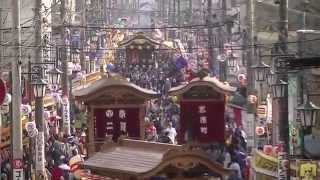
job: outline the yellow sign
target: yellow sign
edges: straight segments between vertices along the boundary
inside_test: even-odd
[[[302,160],[298,161],[298,170],[299,172],[297,173],[299,176],[301,180],[316,180],[317,178],[317,162],[315,161],[305,160]]]

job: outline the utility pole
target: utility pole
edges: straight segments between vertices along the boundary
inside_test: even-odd
[[[22,133],[21,111],[20,107],[21,107],[21,66],[21,46],[20,48],[21,43],[20,10],[20,0],[12,0],[12,37],[14,44],[13,43],[12,53],[14,56],[11,63],[12,81],[12,107],[11,111],[12,115],[12,121],[11,125],[12,129],[12,139],[11,143],[12,151],[12,162],[13,168],[12,172],[13,174],[12,176],[14,180],[19,179],[24,179],[23,171],[23,167],[21,163],[19,167],[13,166],[18,162],[23,163],[22,159],[23,159]]]
[[[86,4],[85,0],[81,0],[81,24],[82,28],[80,28],[80,39],[81,43],[80,58],[81,69],[82,71],[86,70],[85,64],[86,66],[85,59],[85,53],[87,52],[84,52],[85,48],[86,41],[85,36],[85,32],[86,28],[83,28],[87,25],[86,22]]]
[[[0,8],[0,44],[2,44],[3,38],[2,33],[2,29],[1,31],[2,27],[2,8]],[[3,59],[2,61],[3,52],[2,54],[3,50],[2,51],[3,47],[1,46],[0,46],[0,64],[3,63]]]
[[[288,0],[280,0],[279,9],[279,16],[280,20],[279,25],[279,38],[280,48],[284,54],[285,54],[289,53],[287,52],[288,46],[287,47],[288,37]]]
[[[243,43],[246,48],[246,53],[247,81],[247,97],[251,96],[249,95],[254,95],[254,91],[255,83],[254,74],[252,69],[253,61],[255,57],[254,48],[256,43],[255,42],[255,0],[248,0],[246,5],[247,7],[247,15],[248,29],[244,32],[244,41]],[[249,150],[250,150],[254,149],[256,144],[255,131],[256,126],[255,113],[256,110],[255,103],[250,103],[248,100],[247,103],[248,108],[247,112],[248,132],[247,137],[248,135],[248,144]]]
[[[247,94],[250,95],[251,95],[253,90],[255,86],[254,74],[252,69],[251,66],[253,65],[254,55],[254,48],[253,48],[255,45],[254,39],[255,35],[255,0],[248,0],[247,3],[247,17],[249,24],[249,26],[246,32],[246,36],[244,42],[246,48],[247,46],[247,54],[246,59],[247,59],[246,63],[247,71],[247,84],[248,82],[247,89]]]
[[[208,62],[209,66],[209,70],[211,71],[215,74],[218,73],[214,71],[216,71],[215,62],[215,57],[214,46],[213,35],[212,18],[212,0],[208,0],[207,3],[207,20],[206,22],[208,30],[208,48],[209,58]]]
[[[69,47],[67,43],[68,39],[68,34],[70,34],[70,33],[66,27],[66,26],[68,22],[67,18],[66,5],[66,1],[69,1],[67,0],[61,0],[61,6],[60,11],[62,27],[61,28],[61,38],[62,44],[61,57],[62,73],[63,71],[62,78],[62,95],[64,100],[63,113],[63,126],[64,134],[69,135],[70,135],[70,109],[69,92],[69,88],[70,86],[68,76],[68,63],[67,50]],[[71,53],[71,51],[69,48],[69,52]]]
[[[172,17],[172,24],[175,25],[176,25],[176,0],[173,0],[173,4]],[[175,36],[174,37],[175,39]]]
[[[177,0],[177,13],[178,19],[177,26],[181,27],[182,23],[181,18],[182,20],[181,15],[181,0]],[[181,37],[183,29],[181,28],[179,28],[178,34],[178,38],[181,39]]]
[[[289,118],[288,111],[289,113],[288,100],[288,90],[287,90],[284,97],[276,100],[279,107],[278,106],[278,110],[279,138],[279,143],[284,143],[285,148],[284,146],[285,153],[282,158],[286,158],[285,154],[288,153],[290,154],[289,139]],[[279,35],[278,39],[280,54],[287,55],[288,53],[288,48],[287,44],[288,40],[288,0],[280,0],[279,9]],[[278,169],[278,175],[280,180],[284,179],[282,180],[290,179],[290,168],[285,172],[279,168]],[[282,76],[281,75],[282,80],[287,81],[288,81],[288,76],[287,72],[286,67],[280,67],[276,69]],[[281,154],[279,154],[279,157],[281,157]]]
[[[279,44],[279,50],[280,48],[282,54],[286,55],[288,52],[287,53],[288,48],[287,44],[288,38],[288,0],[280,0],[279,9],[279,15],[280,19],[279,26],[279,40],[278,38]],[[288,143],[289,134],[288,129],[288,99],[287,94],[285,97],[281,99],[281,106],[280,117],[282,117],[278,120],[282,120],[279,123],[279,135],[280,141]],[[284,71],[279,73],[284,74],[281,78],[285,81],[287,81],[288,77],[285,68],[279,68],[278,71]]]
[[[43,118],[43,97],[35,97],[35,120],[38,131],[38,134],[36,140],[36,175],[37,179],[41,179],[40,177],[45,175],[45,167],[44,160],[45,156],[44,145],[45,140],[44,135],[45,122]],[[35,63],[39,63],[39,64],[43,63],[43,59],[42,34],[43,36],[42,27],[42,16],[41,14],[42,0],[36,0],[35,13],[35,42],[37,46],[37,48],[35,52]],[[41,67],[40,69],[40,73],[38,78],[43,78],[43,72]]]
[[[229,34],[228,26],[227,24],[223,25],[225,26],[219,27],[219,38],[221,38],[219,42],[220,42],[219,44],[220,54],[223,54],[224,52],[224,43],[226,43],[226,38],[225,36],[229,37],[232,34]],[[227,76],[226,61],[222,62],[220,62],[219,74],[220,80],[221,81],[223,82],[227,80]],[[221,16],[221,22],[226,23],[227,9],[227,3],[226,1],[222,1],[221,8],[222,11]]]

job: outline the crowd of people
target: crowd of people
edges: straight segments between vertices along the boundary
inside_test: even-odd
[[[62,133],[56,134],[51,133],[45,144],[45,174],[42,175],[43,179],[58,180],[68,180],[74,179],[74,172],[80,168],[80,163],[83,161],[87,154],[85,144],[86,140],[85,128],[81,128],[73,131],[71,135],[63,135]],[[9,148],[1,150],[0,156],[1,168],[1,179],[6,180],[11,178],[11,172],[12,172],[10,151]],[[23,145],[23,149],[24,175],[24,180],[33,179],[30,169],[30,166],[34,163],[31,163],[35,160],[30,157],[31,154],[35,155],[35,151],[27,145]]]
[[[177,137],[180,127],[180,108],[176,97],[169,97],[168,94],[169,89],[178,85],[185,80],[184,75],[175,63],[175,60],[166,61],[159,59],[157,63],[153,62],[148,64],[129,64],[119,61],[115,66],[114,71],[122,75],[138,86],[158,92],[162,96],[147,103],[147,107],[145,119],[147,125],[145,131],[145,140],[151,142],[156,142],[173,144],[177,144]],[[65,135],[57,130],[52,124],[48,123],[48,128],[54,128],[54,130],[50,131],[45,146],[45,151],[47,175],[49,179],[57,180],[66,179],[73,179],[74,175],[73,172],[78,169],[80,164],[86,156],[85,140],[86,138],[86,131],[85,127],[75,130],[74,127],[71,135]],[[235,176],[231,176],[229,180],[241,180],[248,177],[247,166],[246,142],[244,133],[238,128],[226,128],[227,135],[226,139],[226,143],[218,146],[212,145],[202,147],[205,152],[214,160],[224,165],[224,167],[233,169],[237,172]],[[10,163],[10,154],[8,149],[0,152],[1,172],[1,179],[9,179],[11,170]],[[30,162],[28,147],[24,147],[24,159],[27,169]],[[29,179],[30,173],[25,173],[25,179]]]

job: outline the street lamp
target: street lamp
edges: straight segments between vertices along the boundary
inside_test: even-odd
[[[270,66],[261,61],[259,61],[258,64],[252,66],[252,69],[253,67],[255,73],[255,77],[256,81],[260,81],[260,82],[265,80],[267,72],[267,71],[270,67]]]
[[[262,102],[264,98],[263,97],[263,84],[262,84],[266,77],[267,71],[270,67],[270,66],[266,64],[259,59],[258,64],[251,66],[254,70],[255,76],[256,81],[261,82],[259,83],[260,89],[260,103]]]
[[[38,79],[31,83],[33,85],[34,95],[36,98],[40,98],[44,97],[46,89],[47,82],[44,80],[40,78],[38,78]]]
[[[227,63],[228,67],[232,69],[236,67],[237,63],[237,59],[232,53],[228,59]]]
[[[61,77],[62,71],[61,71],[55,67],[48,72],[49,76],[49,83],[53,85],[56,85],[60,83],[60,79]]]
[[[275,77],[276,79],[275,75],[276,76],[274,72],[271,70],[266,74],[266,77],[267,83],[269,86],[273,86],[271,85],[275,83]]]
[[[320,112],[320,107],[317,106],[310,101],[308,95],[305,102],[305,103],[296,108],[296,109],[300,115],[301,119],[301,123],[302,127],[306,129],[307,128],[313,127],[316,125],[316,121],[318,112]]]
[[[98,41],[98,37],[97,33],[94,33],[92,37],[92,39],[95,43],[96,42]]]
[[[286,96],[286,88],[288,84],[288,83],[282,80],[277,77],[276,81],[275,83],[271,85],[272,90],[272,94],[274,98],[282,98]]]

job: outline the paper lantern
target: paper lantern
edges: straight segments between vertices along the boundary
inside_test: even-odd
[[[263,127],[256,127],[256,131],[255,129],[257,135],[260,136],[264,135],[265,133],[265,128]]]
[[[249,95],[248,97],[248,101],[252,104],[258,103],[257,102],[257,98],[258,100],[257,96],[253,95]]]
[[[264,154],[268,155],[272,155],[273,153],[273,146],[271,145],[264,145],[263,150]]]

